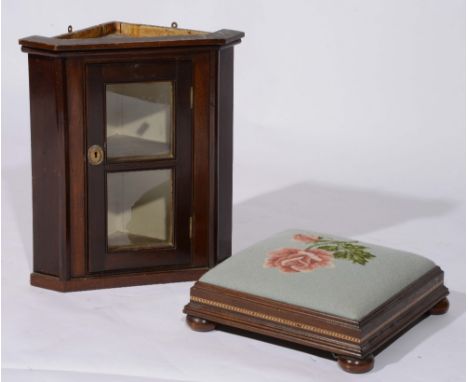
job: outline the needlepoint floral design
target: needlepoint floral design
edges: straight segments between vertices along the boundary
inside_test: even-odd
[[[334,259],[341,259],[350,261],[356,264],[364,265],[375,256],[368,251],[366,247],[360,244],[356,241],[343,241],[328,239],[318,236],[299,234],[293,236],[294,240],[307,244],[306,248],[281,248],[268,253],[264,265],[265,268],[277,268],[279,271],[288,273],[299,272],[310,272],[319,268],[334,268]]]
[[[277,268],[283,272],[310,272],[317,268],[329,268],[334,267],[332,254],[326,251],[319,249],[304,250],[295,248],[283,248],[269,253],[264,265],[267,268]]]

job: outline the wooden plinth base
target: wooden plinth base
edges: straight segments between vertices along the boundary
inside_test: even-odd
[[[57,277],[38,273],[32,273],[30,279],[31,285],[56,291],[63,292],[67,292],[88,290],[143,285],[174,282],[193,281],[199,279],[209,268],[190,269],[139,273],[115,274],[72,278],[68,280],[61,280]]]
[[[354,320],[332,315],[221,287],[199,281],[191,288],[190,303],[183,308],[187,316],[187,323],[193,329],[199,331],[211,331],[218,324],[276,338],[334,354],[340,367],[348,373],[365,373],[372,369],[374,364],[373,354],[390,342],[407,328],[414,324],[428,312],[435,315],[446,313],[449,306],[447,298],[448,290],[443,284],[443,273],[438,266],[429,272],[361,319]]]

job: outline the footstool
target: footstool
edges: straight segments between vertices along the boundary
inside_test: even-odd
[[[284,340],[332,353],[345,371],[356,373],[368,372],[374,366],[373,353],[427,313],[442,314],[448,310],[448,290],[443,283],[443,271],[429,259],[415,254],[329,235],[299,230],[290,230],[276,235],[249,248],[228,259],[208,272],[191,288],[190,301],[184,308],[189,326],[196,331],[210,331],[218,324]]]

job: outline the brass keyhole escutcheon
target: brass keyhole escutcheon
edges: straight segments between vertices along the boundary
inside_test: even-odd
[[[89,147],[88,152],[88,160],[91,165],[98,165],[102,163],[104,158],[104,153],[102,148],[98,145],[93,145]]]

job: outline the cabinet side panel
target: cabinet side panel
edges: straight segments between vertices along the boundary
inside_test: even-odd
[[[66,240],[67,227],[66,210],[66,174],[65,138],[63,101],[64,97],[63,67],[62,60],[30,55],[29,60],[31,135],[33,211],[33,229],[34,271],[66,278],[66,253],[67,249]]]
[[[215,151],[213,142],[214,138],[214,116],[215,102],[214,98],[216,78],[215,61],[214,53],[209,52],[193,56],[194,68],[193,78],[194,82],[193,145],[193,179],[194,183],[193,192],[192,262],[194,266],[214,266],[215,262],[213,253],[216,248],[213,243],[214,231],[214,159]]]
[[[217,239],[216,262],[218,263],[231,256],[232,248],[231,244],[232,230],[232,190],[233,184],[232,180],[233,164],[233,65],[234,49],[232,47],[219,50],[218,67],[218,80],[217,91],[218,97],[217,132],[217,169],[216,180],[217,190],[216,194],[217,212]]]
[[[86,263],[87,255],[86,245],[87,241],[86,232],[86,168],[84,122],[83,114],[84,112],[84,66],[80,58],[69,58],[66,62],[67,94],[68,126],[68,140],[69,172],[70,184],[69,188],[70,234],[69,238],[70,242],[70,265],[72,277],[84,276],[87,272]]]

